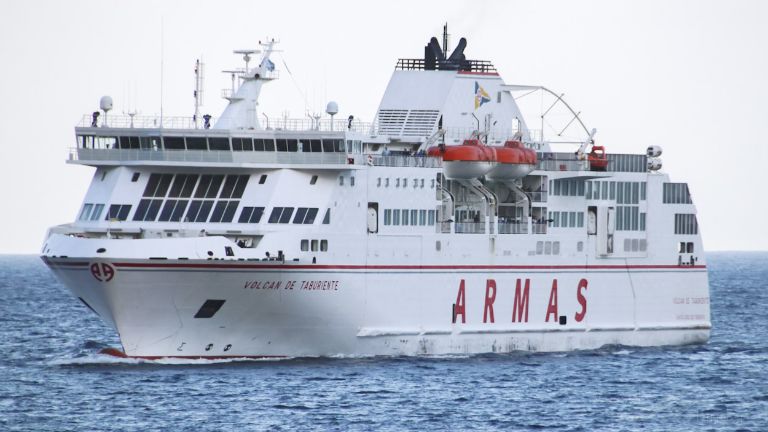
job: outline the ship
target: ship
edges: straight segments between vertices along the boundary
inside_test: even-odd
[[[707,343],[711,329],[707,267],[695,208],[687,183],[673,182],[662,167],[662,147],[653,144],[635,154],[611,153],[559,93],[540,85],[506,85],[491,61],[467,59],[464,37],[449,51],[447,29],[441,43],[435,36],[425,45],[423,58],[399,58],[372,122],[340,114],[338,102],[328,102],[325,114],[296,119],[266,116],[257,102],[264,86],[281,77],[272,57],[277,40],[259,41],[259,49],[234,51],[245,60],[245,67],[231,70],[232,87],[221,92],[229,103],[218,118],[199,114],[202,64],[195,63],[195,114],[192,118],[111,114],[112,98],[101,98],[99,110],[85,116],[75,128],[76,146],[69,148],[68,163],[96,169],[75,220],[49,229],[41,251],[41,259],[82,304],[115,330],[122,346],[104,352],[130,358],[273,358],[315,356],[397,356],[587,350],[609,345],[656,346]],[[565,113],[563,130],[579,139],[555,143],[562,133],[544,133],[553,106]],[[522,112],[522,102],[531,97],[550,100],[537,116]],[[530,127],[541,119],[541,130]]]

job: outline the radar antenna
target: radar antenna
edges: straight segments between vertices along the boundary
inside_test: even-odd
[[[260,53],[261,51],[253,49],[245,49],[241,50],[236,50],[232,51],[236,54],[240,54],[243,55],[243,59],[245,63],[245,72],[247,75],[249,68],[249,63],[252,57],[250,57],[254,54]]]

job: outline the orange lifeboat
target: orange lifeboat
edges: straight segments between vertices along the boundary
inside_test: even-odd
[[[509,180],[521,178],[533,171],[536,168],[537,158],[535,151],[527,148],[519,141],[512,140],[505,142],[503,147],[496,148],[496,155],[498,163],[487,175],[489,179],[502,180]]]
[[[591,152],[587,156],[590,166],[590,171],[607,171],[608,159],[603,146],[593,146]]]
[[[449,146],[444,146],[442,153],[440,147],[430,147],[427,152],[429,156],[438,156],[442,155],[445,177],[455,179],[469,179],[482,177],[490,171],[496,166],[496,153],[495,149],[484,145],[477,139],[470,139],[464,141],[461,145]]]

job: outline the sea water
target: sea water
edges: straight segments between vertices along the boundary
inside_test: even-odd
[[[145,431],[214,430],[529,430],[552,429],[560,431],[625,430],[768,430],[768,253],[719,253],[708,255],[713,329],[709,344],[678,347],[648,348],[609,346],[597,350],[554,354],[532,353],[430,357],[293,359],[274,361],[143,361],[120,359],[98,354],[102,348],[120,345],[115,333],[58,283],[37,256],[0,256],[0,431],[87,431],[96,430]]]

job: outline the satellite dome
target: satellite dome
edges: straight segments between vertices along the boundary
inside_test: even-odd
[[[335,101],[330,101],[332,102],[328,102],[326,109],[326,113],[332,116],[337,114],[339,112],[338,105]]]
[[[107,111],[111,110],[113,107],[113,101],[111,97],[109,96],[103,96],[100,100],[100,109],[106,112]]]

